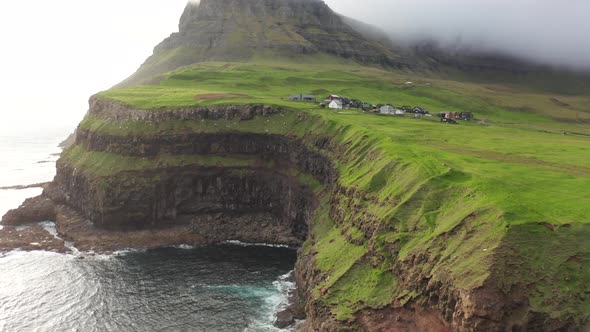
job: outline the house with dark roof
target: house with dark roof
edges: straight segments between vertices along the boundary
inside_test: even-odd
[[[298,94],[300,95],[292,95],[287,98],[291,101],[305,101],[314,102],[317,100],[316,96],[312,95],[302,94]]]

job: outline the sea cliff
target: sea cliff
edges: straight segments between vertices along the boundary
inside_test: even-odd
[[[57,164],[57,175],[43,194],[4,216],[3,224],[19,225],[55,219],[60,236],[83,250],[108,251],[131,247],[148,248],[182,244],[200,245],[234,240],[292,245],[300,248],[296,269],[299,302],[308,317],[302,330],[327,331],[356,330],[377,331],[429,330],[434,331],[578,330],[587,320],[588,286],[578,274],[587,264],[587,250],[575,244],[590,233],[587,225],[538,223],[516,224],[504,220],[505,211],[486,200],[484,193],[469,186],[469,176],[437,159],[422,155],[418,158],[398,143],[393,143],[360,126],[347,125],[319,113],[256,105],[196,107],[143,110],[95,95],[90,102],[90,111],[77,130],[75,144],[66,150]],[[536,253],[554,250],[555,254],[540,267]],[[564,287],[577,283],[582,292]]]

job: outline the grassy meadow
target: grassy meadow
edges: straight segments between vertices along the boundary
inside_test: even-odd
[[[590,95],[549,95],[522,85],[487,85],[435,79],[427,79],[410,72],[393,72],[350,64],[331,64],[325,60],[318,63],[301,65],[289,62],[279,63],[200,63],[174,71],[158,84],[115,89],[100,93],[103,97],[119,100],[138,108],[145,109],[168,108],[199,105],[243,103],[278,105],[301,109],[299,104],[287,102],[287,95],[305,93],[317,94],[319,98],[329,94],[336,94],[376,104],[391,103],[397,106],[407,105],[424,107],[432,113],[446,111],[472,111],[480,119],[499,125],[534,128],[544,130],[570,131],[590,134],[587,125],[590,121]],[[212,93],[241,94],[249,97],[239,98],[200,99],[196,96]],[[408,80],[415,84],[407,85]]]

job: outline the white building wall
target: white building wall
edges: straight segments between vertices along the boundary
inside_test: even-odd
[[[342,109],[342,104],[340,103],[335,102],[337,101],[333,101],[329,104],[329,108],[334,109]]]

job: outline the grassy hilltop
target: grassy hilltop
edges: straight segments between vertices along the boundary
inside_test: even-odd
[[[274,62],[270,58],[262,57],[249,63],[229,63],[213,62],[194,64],[169,73],[157,84],[115,89],[101,93],[103,97],[118,100],[135,107],[145,109],[170,108],[187,106],[241,103],[259,103],[301,108],[301,105],[285,102],[289,94],[314,93],[321,97],[330,93],[360,99],[373,103],[393,103],[397,105],[420,105],[434,112],[443,111],[473,111],[479,119],[490,121],[497,125],[531,128],[545,128],[549,130],[566,130],[588,132],[587,125],[590,121],[590,95],[566,95],[548,94],[521,84],[478,84],[440,79],[435,76],[426,79],[424,73],[389,71],[345,63],[329,56],[314,56],[309,58],[303,57],[293,61]],[[246,95],[242,98],[198,98],[198,96],[214,93]],[[410,80],[413,85],[405,85]],[[306,104],[304,108],[314,108]]]
[[[170,72],[157,84],[114,89],[100,93],[98,97],[117,101],[138,109],[152,110],[214,105],[257,104],[271,105],[285,109],[279,115],[242,122],[235,120],[171,121],[158,123],[108,120],[87,116],[79,128],[112,135],[156,136],[164,133],[224,132],[241,131],[279,134],[304,138],[309,133],[333,138],[344,150],[332,152],[339,175],[339,185],[363,193],[363,211],[377,217],[387,231],[368,234],[357,213],[344,217],[347,222],[337,225],[329,218],[328,203],[320,208],[305,252],[316,252],[317,267],[330,277],[316,289],[317,295],[341,319],[351,319],[356,312],[367,307],[379,308],[395,301],[407,302],[418,294],[407,293],[389,271],[395,263],[417,253],[435,253],[439,260],[424,267],[432,278],[451,278],[459,288],[472,289],[482,285],[492,275],[508,293],[515,284],[530,287],[530,305],[536,311],[549,313],[554,317],[588,318],[590,287],[590,217],[590,130],[590,96],[548,94],[520,85],[476,84],[421,77],[409,72],[393,72],[356,65],[335,63],[329,56],[304,65],[288,62],[256,61],[248,63],[199,63]],[[319,108],[316,104],[289,102],[286,96],[300,93],[337,94],[374,103],[421,106],[433,113],[444,111],[473,111],[477,120],[453,126],[441,124],[436,117],[419,119],[373,115],[357,110],[335,111]],[[110,176],[125,171],[165,165],[203,164],[248,165],[252,160],[226,157],[160,156],[153,160],[86,151],[79,146],[65,152],[64,158],[101,176]],[[311,179],[306,178],[327,203],[329,193]],[[348,195],[340,200],[343,211],[360,198]],[[384,260],[370,261],[377,252]],[[321,297],[322,289],[330,289],[328,295]]]

